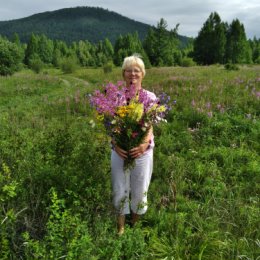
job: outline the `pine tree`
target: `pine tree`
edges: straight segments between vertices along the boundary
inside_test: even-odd
[[[125,57],[132,55],[136,53],[140,54],[142,57],[146,67],[149,68],[151,65],[149,60],[145,52],[137,32],[136,33],[124,35],[125,36],[119,36],[115,43],[114,52],[114,64],[118,66],[120,66],[122,63]]]
[[[95,58],[91,55],[91,51],[92,45],[89,41],[79,41],[78,44],[75,45],[75,49],[77,56],[77,57],[79,61],[82,66],[90,66],[95,64],[94,59]]]
[[[29,41],[27,45],[27,47],[25,51],[25,64],[28,65],[29,65],[29,62],[31,58],[37,54],[38,56],[38,37],[32,33]]]
[[[40,36],[39,37],[37,49],[37,52],[40,58],[44,63],[51,64],[53,59],[53,55],[54,47],[53,41],[49,39],[43,34]]]
[[[175,29],[170,31],[167,30],[167,22],[162,17],[158,23],[156,28],[151,28],[148,32],[143,45],[146,52],[150,61],[151,61],[152,65],[159,66],[166,66],[164,65],[170,66],[174,65],[177,55],[177,51],[179,43],[177,36],[178,24]]]
[[[250,54],[250,47],[248,42],[247,41],[244,27],[242,23],[237,19],[234,19],[228,29],[227,34],[226,60],[229,62],[236,63],[250,63],[251,59]]]
[[[206,65],[217,63],[224,63],[225,52],[226,38],[226,26],[221,20],[220,16],[215,12],[211,13],[209,17],[204,24],[198,35],[194,41],[194,59],[200,64]]]

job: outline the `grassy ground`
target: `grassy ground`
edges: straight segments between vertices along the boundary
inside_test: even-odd
[[[165,92],[170,95],[174,104],[167,123],[155,128],[156,144],[154,159],[154,172],[148,196],[149,204],[148,212],[134,229],[127,226],[125,234],[119,238],[116,234],[115,218],[111,204],[110,161],[109,141],[101,127],[90,123],[94,113],[88,104],[88,94],[107,82],[121,80],[121,69],[114,69],[112,73],[106,74],[100,69],[80,69],[73,74],[65,75],[54,69],[49,69],[38,75],[26,70],[9,77],[0,77],[0,199],[1,203],[0,216],[0,259],[190,259],[230,260],[235,259],[260,259],[259,222],[259,191],[260,171],[259,144],[260,136],[259,107],[260,93],[260,66],[241,67],[239,71],[228,71],[219,66],[204,67],[181,68],[177,67],[149,69],[143,83],[144,87],[158,94]]]

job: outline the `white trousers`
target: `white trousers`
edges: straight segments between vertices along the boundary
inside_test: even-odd
[[[112,149],[111,160],[112,179],[113,197],[113,203],[116,210],[118,214],[124,215],[130,213],[130,208],[133,213],[140,214],[144,214],[147,210],[147,195],[152,173],[153,169],[153,149],[149,149],[145,154],[135,160],[135,165],[132,169],[123,170],[124,160]]]

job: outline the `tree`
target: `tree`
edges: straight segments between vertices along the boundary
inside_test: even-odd
[[[255,36],[253,39],[254,40],[249,40],[249,44],[252,52],[252,58],[253,62],[259,64],[260,62],[260,39],[257,40]]]
[[[207,65],[217,63],[224,63],[225,54],[226,36],[226,26],[221,20],[220,16],[215,12],[211,13],[209,17],[204,24],[198,35],[194,41],[194,57],[195,61],[201,64]]]
[[[25,51],[25,56],[24,61],[26,65],[29,65],[29,60],[30,62],[31,57],[35,56],[36,53],[38,56],[38,36],[37,36],[32,33],[29,41],[27,45],[27,47]]]
[[[132,34],[128,34],[124,36],[119,36],[115,43],[114,52],[114,64],[118,66],[122,64],[124,58],[135,53],[137,53],[141,55],[146,67],[149,68],[151,65],[146,53],[145,52],[137,32],[136,32]]]
[[[48,64],[52,63],[53,57],[54,46],[53,41],[49,39],[43,34],[44,35],[39,36],[39,38],[37,42],[37,52],[39,56],[42,61],[43,62]]]
[[[248,42],[247,41],[245,32],[243,24],[237,19],[234,19],[228,29],[227,34],[226,60],[229,62],[236,63],[251,63],[252,58],[250,52],[250,47]]]
[[[95,46],[94,46],[88,41],[79,41],[78,44],[75,44],[76,54],[79,61],[82,66],[94,66],[96,65],[95,58]]]
[[[98,66],[102,66],[108,62],[113,60],[113,58],[114,50],[111,42],[107,38],[103,41],[100,41],[97,45],[96,52],[97,64]]]
[[[17,46],[16,44],[11,42],[4,38],[0,37],[0,75],[4,75],[4,76],[8,75],[12,75],[14,72],[19,70],[19,65],[20,65],[22,61],[23,53],[22,49]]]
[[[176,26],[174,30],[168,31],[167,28],[167,22],[162,17],[158,23],[156,28],[151,28],[148,32],[143,45],[146,52],[152,64],[156,66],[161,66],[165,65],[170,66],[175,64],[175,58],[177,58],[177,50],[179,42],[177,38],[177,32],[179,24]]]

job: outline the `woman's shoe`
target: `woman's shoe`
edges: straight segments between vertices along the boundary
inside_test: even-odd
[[[117,221],[117,226],[118,234],[119,236],[123,235],[124,231],[125,221],[125,215],[119,215]]]
[[[131,221],[132,227],[134,227],[136,223],[139,219],[139,215],[135,213],[132,213],[132,220]]]

